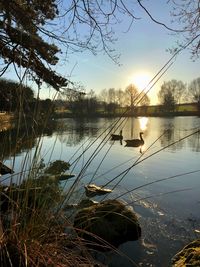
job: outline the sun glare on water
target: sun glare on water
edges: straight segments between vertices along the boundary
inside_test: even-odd
[[[148,120],[150,120],[146,117],[140,117],[139,120],[140,127],[141,131],[145,131],[146,130],[148,125]]]

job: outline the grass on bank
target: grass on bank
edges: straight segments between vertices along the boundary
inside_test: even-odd
[[[174,110],[169,112],[165,111],[161,105],[139,106],[134,107],[134,111],[132,113],[131,111],[127,112],[127,107],[119,107],[112,111],[107,111],[102,108],[97,108],[97,109],[94,113],[90,112],[89,115],[87,112],[75,113],[74,113],[68,109],[64,108],[61,107],[56,109],[55,112],[54,116],[59,118],[60,117],[70,117],[91,116],[116,116],[114,117],[121,116],[166,116],[170,114],[175,116],[178,115],[178,116],[199,115],[199,112],[197,103],[187,103],[183,104],[176,104]]]

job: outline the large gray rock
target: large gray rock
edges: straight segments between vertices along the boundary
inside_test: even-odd
[[[102,202],[83,209],[79,211],[75,217],[74,226],[77,230],[78,235],[84,239],[88,241],[92,241],[92,246],[98,249],[103,245],[103,242],[99,240],[101,239],[116,247],[123,243],[127,241],[136,240],[141,236],[141,230],[136,214],[123,203],[118,200],[107,200]]]
[[[176,254],[172,260],[172,266],[175,267],[184,267],[188,266],[199,267],[200,265],[200,239],[199,239],[190,243],[183,248],[180,252]]]

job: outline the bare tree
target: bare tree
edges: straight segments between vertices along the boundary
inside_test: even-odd
[[[60,50],[70,52],[74,52],[88,50],[95,54],[100,51],[105,51],[116,63],[118,58],[111,46],[115,39],[112,25],[119,22],[118,18],[119,14],[127,14],[133,21],[135,18],[133,12],[126,7],[122,1],[114,0],[104,1],[100,2],[96,0],[89,1],[83,0],[74,0],[62,1],[49,0],[45,1],[41,0],[14,0],[10,1],[0,0],[0,56],[3,60],[0,72],[1,77],[12,64],[17,73],[17,67],[26,69],[26,74],[29,74],[37,83],[44,82],[58,90],[63,86],[67,86],[69,83],[68,79],[62,77],[56,73],[52,66],[57,64],[58,60],[61,56]]]
[[[108,91],[108,102],[111,103],[116,103],[116,93],[115,88],[109,88]]]
[[[188,87],[188,94],[190,99],[195,102],[200,104],[200,77],[196,79],[195,79],[192,81],[191,82]]]
[[[124,103],[124,93],[122,89],[117,89],[116,92],[116,100],[119,106],[122,107]]]
[[[61,1],[49,0],[45,1],[41,0],[14,0],[10,1],[0,0],[0,55],[4,61],[2,59],[2,68],[0,72],[2,76],[12,64],[15,70],[19,67],[25,68],[27,72],[35,81],[39,83],[43,81],[58,90],[63,86],[68,86],[69,80],[56,73],[52,66],[57,64],[62,52],[64,57],[72,52],[88,50],[95,54],[102,51],[108,55],[114,62],[118,62],[118,55],[113,48],[113,43],[116,39],[114,33],[114,26],[124,20],[130,18],[130,27],[137,18],[135,14],[137,10],[138,6],[142,7],[152,20],[169,30],[173,30],[151,16],[147,9],[143,5],[141,0],[137,0],[136,2],[119,0],[113,0],[103,1],[93,0],[89,1],[85,0],[75,0]]]
[[[109,102],[108,101],[108,90],[106,89],[102,89],[104,90],[101,90],[98,97],[100,100],[101,101],[105,103]]]
[[[142,106],[149,106],[150,104],[150,100],[148,96],[145,92],[141,92],[140,94],[139,105]]]
[[[185,98],[186,88],[186,83],[185,85],[182,81],[178,80],[180,81],[174,80],[172,80],[169,82],[174,94],[174,96],[176,103],[180,104],[184,99]]]
[[[125,101],[126,105],[131,107],[133,108],[137,102],[139,94],[138,90],[135,85],[131,84],[125,89]]]
[[[173,80],[166,82],[164,82],[158,94],[159,99],[162,105],[166,101],[167,103],[170,98],[173,103],[174,101],[174,104],[180,104],[184,95],[184,94],[186,90],[186,83],[185,85],[182,81],[178,81],[174,79]]]
[[[167,2],[172,5],[172,9],[171,13],[173,20],[173,22],[178,23],[178,25],[182,26],[179,32],[177,32],[179,36],[181,35],[184,39],[184,43],[178,43],[181,48],[185,45],[185,43],[191,43],[190,49],[193,57],[195,58],[199,57],[200,53],[200,0],[183,0],[185,1],[177,0],[170,0]]]
[[[95,54],[102,51],[108,55],[114,62],[118,63],[118,55],[113,48],[113,44],[116,39],[115,37],[114,26],[124,20],[130,19],[129,27],[137,18],[137,9],[139,5],[154,22],[171,31],[176,31],[163,23],[155,19],[148,11],[141,0],[132,1],[116,0],[104,0],[100,1],[96,0],[70,0],[66,1],[60,0],[49,0],[45,1],[41,0],[14,0],[10,1],[0,0],[0,51],[1,63],[0,76],[2,76],[8,69],[12,65],[18,75],[17,68],[24,68],[26,74],[39,84],[43,81],[57,90],[63,87],[69,86],[69,79],[57,74],[54,67],[62,56],[66,59],[70,53],[74,52],[88,50]],[[172,0],[167,2],[173,6],[177,6],[173,16],[183,23],[184,27],[176,32],[185,33],[186,38],[193,41],[193,52],[198,56],[199,50],[199,1],[188,0],[184,1]],[[182,5],[178,5],[180,1]]]
[[[161,87],[160,91],[158,93],[158,98],[160,102],[160,103],[163,107],[164,111],[174,111],[175,105],[176,103],[174,95],[174,89],[173,85],[171,88],[171,82],[164,82],[162,86]]]

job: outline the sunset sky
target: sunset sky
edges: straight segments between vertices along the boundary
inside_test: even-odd
[[[72,71],[72,80],[79,81],[83,84],[87,91],[93,89],[97,94],[101,89],[108,88],[118,88],[125,89],[127,85],[134,81],[134,76],[137,82],[144,74],[144,79],[152,78],[168,60],[171,56],[167,49],[175,46],[178,37],[176,36],[162,26],[154,23],[140,7],[136,5],[135,16],[142,18],[134,22],[130,30],[126,32],[129,22],[124,20],[121,24],[115,26],[115,37],[118,39],[114,46],[113,46],[117,52],[121,54],[120,61],[121,66],[114,64],[108,56],[100,54],[98,56],[94,56],[89,53],[78,54],[71,56],[71,64],[66,66],[65,73]],[[195,63],[191,60],[189,52],[185,50],[178,55],[175,62],[172,66],[156,85],[152,88],[149,95],[151,98],[151,104],[155,104],[157,101],[157,92],[163,82],[173,79],[181,80],[187,83],[200,76],[200,63],[198,59]],[[166,5],[166,1],[144,1],[145,5],[153,16],[158,20],[173,28],[180,28],[180,25],[171,24],[170,9],[170,5]]]
[[[100,53],[96,56],[92,55],[89,51],[81,53],[72,54],[66,63],[58,64],[56,71],[66,76],[71,75],[71,80],[82,83],[88,93],[92,88],[97,95],[103,89],[115,88],[124,90],[130,83],[134,82],[138,86],[142,86],[142,81],[147,81],[152,78],[163,66],[171,56],[167,49],[175,46],[178,37],[168,30],[152,21],[142,8],[135,4],[134,15],[141,18],[133,22],[132,26],[127,33],[130,22],[125,16],[119,18],[123,20],[120,24],[113,26],[117,40],[112,46],[120,55],[120,67],[116,64],[106,55]],[[177,57],[175,62],[169,70],[164,75],[157,84],[153,87],[148,95],[151,99],[151,104],[157,104],[157,93],[163,81],[168,81],[172,79],[176,79],[188,83],[192,80],[200,76],[200,64],[199,60],[193,62],[188,51],[184,50]],[[170,5],[165,1],[146,1],[142,2],[154,18],[173,28],[180,28],[180,25],[171,24],[170,9]],[[42,97],[49,97],[53,91],[42,89]],[[129,0],[124,2],[130,3]]]

